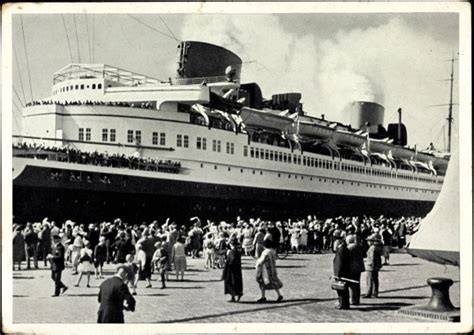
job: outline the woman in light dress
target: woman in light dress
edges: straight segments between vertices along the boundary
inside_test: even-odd
[[[92,256],[93,252],[91,248],[90,250],[90,245],[89,241],[85,241],[84,246],[82,249],[80,249],[78,265],[79,276],[75,285],[73,286],[78,287],[79,285],[83,275],[87,275],[87,283],[86,285],[89,289],[90,285],[90,276],[94,269]]]
[[[280,289],[284,286],[278,277],[276,266],[276,255],[275,251],[271,249],[272,243],[270,240],[267,239],[263,241],[263,245],[264,249],[261,255],[256,262],[256,280],[259,285],[261,292],[261,298],[256,301],[262,303],[267,301],[265,294],[265,290],[275,290],[278,296],[277,301],[278,302],[284,299],[282,295],[281,296]]]
[[[181,276],[181,280],[184,280],[184,273],[186,270],[186,260],[185,245],[185,241],[184,237],[180,237],[176,243],[174,245],[172,251],[172,257],[175,268],[176,275],[176,279],[177,281],[180,274]]]
[[[249,223],[245,223],[243,228],[242,233],[243,238],[242,247],[246,256],[249,256],[253,249],[254,234],[254,230],[252,226],[249,225]]]

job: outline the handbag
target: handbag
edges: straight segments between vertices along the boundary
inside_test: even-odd
[[[333,280],[331,284],[331,289],[338,291],[344,291],[348,289],[348,287],[347,282],[339,280]]]

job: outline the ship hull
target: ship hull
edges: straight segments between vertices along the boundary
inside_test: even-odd
[[[163,178],[149,178],[127,175],[124,182],[107,184],[100,181],[101,173],[91,173],[91,181],[72,182],[63,178],[52,182],[50,177],[51,169],[38,166],[27,166],[15,179],[13,185],[13,210],[16,221],[38,221],[46,217],[59,221],[70,219],[80,222],[99,222],[119,217],[128,222],[139,223],[143,221],[172,219],[184,223],[191,217],[197,215],[204,219],[219,220],[235,220],[236,216],[244,218],[256,217],[273,220],[286,220],[290,218],[303,218],[310,214],[321,218],[325,217],[365,215],[377,216],[381,214],[394,217],[405,216],[422,216],[429,212],[434,205],[434,201],[420,201],[393,199],[365,196],[350,196],[342,194],[331,194],[250,187],[220,184],[194,182]]]

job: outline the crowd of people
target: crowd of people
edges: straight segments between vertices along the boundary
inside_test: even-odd
[[[378,296],[378,271],[382,265],[389,265],[391,248],[404,248],[406,241],[406,236],[416,231],[421,218],[403,218],[340,217],[321,220],[309,215],[306,219],[273,222],[259,219],[242,220],[239,216],[234,222],[203,222],[197,217],[193,217],[185,224],[180,225],[167,219],[163,224],[156,221],[150,223],[130,224],[118,219],[108,222],[86,224],[67,221],[61,224],[46,218],[41,222],[13,225],[13,266],[20,270],[24,261],[29,270],[32,262],[36,269],[40,261],[46,265],[57,257],[63,257],[73,275],[77,275],[75,286],[79,286],[83,277],[87,277],[86,286],[90,287],[90,276],[94,275],[96,279],[103,279],[103,267],[105,263],[118,264],[125,274],[124,281],[134,296],[140,281],[145,282],[145,287],[150,289],[152,274],[158,274],[163,290],[173,269],[177,280],[184,280],[187,265],[187,257],[203,257],[206,269],[221,269],[226,294],[231,296],[230,302],[239,301],[243,293],[241,257],[246,255],[256,258],[256,280],[261,291],[260,303],[267,302],[265,290],[275,290],[278,302],[283,299],[280,290],[284,283],[278,278],[276,262],[278,252],[285,249],[295,253],[334,253],[334,278],[338,281],[344,281],[342,290],[336,289],[340,298],[339,309],[349,309],[349,292],[352,299],[350,304],[358,304],[360,299],[360,274],[366,270],[369,289],[365,297]],[[53,275],[56,296],[68,289],[61,281],[61,276]],[[63,246],[64,250],[58,252],[58,246]],[[63,264],[55,268],[65,268]]]
[[[54,158],[59,161],[117,168],[126,168],[140,170],[165,172],[174,173],[178,173],[181,168],[180,162],[176,162],[169,160],[162,160],[154,159],[150,157],[146,158],[140,157],[136,155],[128,156],[124,154],[109,154],[106,152],[100,152],[96,151],[90,152],[83,151],[69,146],[38,146],[35,144],[20,143],[22,144],[14,144],[14,148],[24,151],[24,154],[30,154],[39,159],[52,159],[51,153],[56,154]]]
[[[112,101],[108,102],[104,101],[81,100],[73,101],[47,100],[35,100],[26,104],[27,107],[31,106],[42,105],[52,105],[52,104],[65,106],[72,105],[70,106],[89,105],[95,105],[108,106],[123,107],[140,108],[153,109],[155,108],[155,104],[151,102],[126,102],[116,101],[118,102]]]

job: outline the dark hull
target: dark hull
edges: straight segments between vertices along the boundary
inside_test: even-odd
[[[367,215],[377,216],[381,215],[397,217],[402,216],[425,216],[431,209],[435,202],[421,201],[412,201],[303,192],[200,183],[117,175],[112,176],[107,184],[100,182],[101,174],[91,173],[89,182],[83,178],[79,181],[70,181],[66,172],[56,180],[51,179],[51,169],[27,166],[21,175],[13,181],[13,211],[16,221],[23,222],[28,220],[39,221],[45,217],[59,221],[70,219],[77,222],[98,222],[119,217],[128,222],[138,223],[155,219],[163,221],[168,217],[184,224],[190,217],[198,215],[201,219],[222,220],[233,220],[239,215],[243,218],[254,218],[286,220],[290,218],[303,218],[310,214],[320,217]]]

